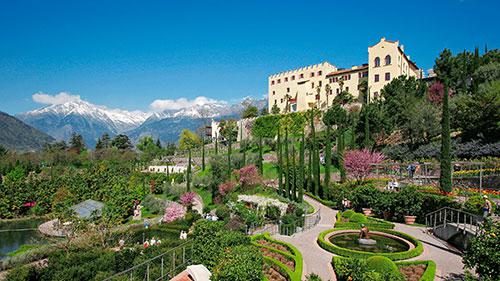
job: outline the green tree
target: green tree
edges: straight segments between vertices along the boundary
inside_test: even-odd
[[[267,106],[266,106],[262,108],[260,112],[260,116],[265,116],[269,114],[269,110]]]
[[[76,133],[72,133],[72,134],[69,141],[70,147],[70,149],[74,149],[78,154],[85,150],[86,147],[82,136],[81,135]]]
[[[285,148],[284,146],[285,168],[285,186],[286,198],[290,198],[291,193],[290,192],[290,167],[289,156],[289,152],[288,147],[289,149],[288,131],[288,127],[285,127],[285,137],[284,142]]]
[[[491,281],[497,280],[500,275],[500,226],[498,222],[494,222],[490,219],[484,220],[484,222],[478,235],[472,239],[470,246],[463,256],[463,262],[466,268],[474,270],[480,277],[480,280]]]
[[[7,155],[8,151],[8,149],[4,147],[4,146],[0,144],[0,156],[2,157],[6,155]]]
[[[136,146],[138,150],[142,152],[141,157],[143,162],[147,162],[152,160],[156,157],[160,156],[163,152],[162,148],[157,145],[154,140],[151,136],[145,136],[141,138]]]
[[[227,174],[229,179],[231,176],[232,169],[231,162],[232,144],[237,138],[237,124],[235,120],[222,120],[219,124],[220,132],[221,136],[227,141],[228,145],[228,154],[227,152],[228,165]]]
[[[299,159],[299,167],[298,184],[297,182],[298,188],[298,202],[302,202],[303,200],[304,189],[305,183],[305,135],[304,130],[302,133],[300,145],[300,149],[299,154],[300,152]]]
[[[250,104],[243,110],[241,114],[241,118],[245,119],[246,118],[252,118],[257,117],[259,112],[257,107],[253,105]]]
[[[282,153],[282,149],[281,134],[280,127],[278,127],[277,140],[277,154],[278,166],[277,164],[278,172],[278,190],[279,194],[283,195],[285,194],[284,190],[283,181],[283,170]]]
[[[341,178],[341,182],[345,182],[347,178],[344,165],[344,159],[345,139],[344,135],[350,126],[351,122],[348,113],[340,104],[336,104],[327,110],[323,118],[324,124],[328,127],[337,126],[336,132],[337,142],[337,156],[339,164],[339,169]]]
[[[111,146],[114,147],[115,147],[120,150],[128,150],[133,148],[133,146],[128,136],[123,134],[118,134],[120,135],[116,135],[111,142]]]
[[[442,104],[441,135],[440,171],[440,187],[444,192],[452,192],[451,169],[451,146],[450,123],[448,84],[449,79],[452,74],[451,52],[449,50],[445,49],[436,60],[435,70],[438,77],[444,83],[444,91]]]
[[[188,152],[188,162],[186,174],[186,186],[188,191],[190,190],[191,180],[192,158],[191,151],[201,145],[201,141],[198,135],[191,131],[187,129],[184,129],[181,133],[179,140],[179,149],[184,150]]]
[[[280,114],[280,110],[278,106],[276,105],[278,104],[274,104],[271,109],[271,114]]]
[[[104,133],[98,140],[95,147],[96,150],[105,149],[109,148],[110,146],[111,141],[110,137],[108,133]]]
[[[258,166],[260,173],[263,177],[264,174],[263,159],[263,146],[262,137],[259,137],[259,153]]]

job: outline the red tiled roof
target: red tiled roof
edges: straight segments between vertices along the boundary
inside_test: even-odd
[[[338,70],[330,73],[326,75],[326,77],[336,75],[347,73],[355,72],[363,70],[368,69],[368,65],[359,66],[359,67],[355,69],[350,68],[348,69]]]

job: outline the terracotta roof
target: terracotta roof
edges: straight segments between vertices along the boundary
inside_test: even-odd
[[[368,69],[368,65],[359,66],[359,67],[355,69],[350,68],[348,69],[344,69],[332,72],[326,75],[326,77],[336,75],[347,73],[355,72],[363,70]]]

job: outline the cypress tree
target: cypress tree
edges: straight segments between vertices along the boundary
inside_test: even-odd
[[[444,89],[442,105],[442,118],[441,122],[442,128],[441,138],[440,171],[440,186],[443,191],[448,192],[452,192],[451,166],[451,147],[450,124],[449,102],[448,91],[448,82],[446,79],[444,82]]]
[[[243,157],[242,162],[242,166],[243,168],[246,164],[246,157],[245,148],[246,148],[244,144],[243,135],[243,131],[242,129],[243,125],[241,121],[240,132],[240,154],[241,152]]]
[[[202,134],[202,171],[205,171],[205,145],[204,134]]]
[[[297,182],[298,188],[298,202],[302,202],[303,198],[304,189],[305,173],[305,144],[305,135],[303,130],[302,132],[302,136],[300,144],[299,167],[299,173]]]
[[[218,136],[216,132],[215,137],[215,155],[218,155]]]
[[[317,145],[315,129],[314,122],[314,110],[311,110],[310,124],[311,128],[312,140],[312,170],[314,186],[314,193],[315,195],[319,195],[320,178],[319,177],[319,154]]]
[[[285,172],[285,186],[286,198],[290,198],[290,177],[289,160],[288,141],[288,127],[285,127],[285,141],[284,139],[285,147],[285,158],[286,164],[285,162],[286,167]]]
[[[191,149],[188,149],[188,161],[187,172],[186,183],[187,191],[190,191],[191,179]]]
[[[326,134],[325,153],[325,170],[324,185],[327,189],[330,185],[330,177],[331,153],[331,148],[332,150],[331,143],[331,130],[330,126],[327,126],[326,130]]]
[[[292,169],[290,177],[291,179],[291,198],[293,201],[297,201],[297,189],[296,184],[297,186],[297,174],[295,162],[295,144],[296,143],[292,142],[292,148],[291,163],[291,167]]]
[[[279,128],[278,126],[278,130],[277,145],[278,149],[277,153],[278,159],[278,192],[280,195],[284,195],[283,188],[283,178],[282,159],[282,150],[281,137],[281,133]]]
[[[344,134],[342,130],[341,129],[338,133],[337,142],[337,153],[339,165],[340,179],[342,183],[346,181],[347,178],[344,163],[344,151],[345,147],[344,138]]]
[[[263,151],[262,136],[260,136],[259,139],[259,170],[262,176],[264,174],[263,163]]]
[[[232,145],[232,141],[230,137],[228,139],[228,152],[227,154],[228,162],[227,177],[229,181],[231,178],[231,161]]]

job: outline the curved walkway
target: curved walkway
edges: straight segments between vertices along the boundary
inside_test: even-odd
[[[303,196],[305,200],[312,205],[315,209],[320,211],[321,219],[319,223],[314,227],[310,229],[293,235],[294,236],[273,235],[274,238],[290,243],[297,247],[302,254],[303,258],[303,278],[312,273],[318,274],[324,281],[335,281],[335,277],[331,262],[334,255],[322,249],[317,243],[317,238],[322,231],[332,228],[335,222],[336,214],[338,212],[326,206],[307,196]]]

